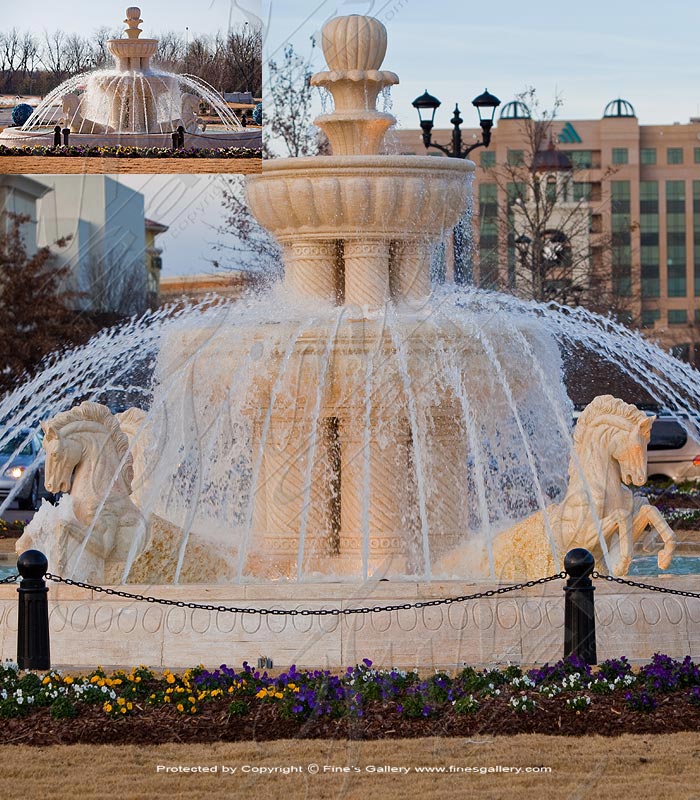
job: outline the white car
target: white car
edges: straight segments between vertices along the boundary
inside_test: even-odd
[[[668,479],[675,483],[700,480],[700,442],[691,432],[696,426],[678,415],[660,413],[653,425],[648,450],[648,476],[650,480]]]

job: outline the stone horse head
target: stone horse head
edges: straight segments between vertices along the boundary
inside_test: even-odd
[[[647,481],[647,447],[655,416],[648,416],[634,406],[610,395],[602,395],[595,398],[585,409],[578,420],[574,434],[574,445],[579,455],[584,457],[594,446],[598,452],[605,452],[619,471],[620,479],[623,484],[633,484],[640,487]]]

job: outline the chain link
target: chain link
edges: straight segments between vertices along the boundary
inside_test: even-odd
[[[556,580],[562,580],[567,574],[563,571],[550,576],[472,594],[440,599],[379,606],[339,609],[271,609],[235,607],[172,600],[129,593],[116,589],[91,585],[86,583],[46,573],[45,578],[51,581],[127,599],[183,608],[232,613],[270,615],[307,616],[345,615],[375,613],[387,611],[407,610],[446,605],[500,595],[544,584]]]
[[[676,595],[684,597],[700,598],[700,593],[692,592],[636,582],[624,578],[608,575],[603,575],[597,571],[591,572],[591,577],[603,580],[633,587],[666,594]]]
[[[14,583],[20,576],[17,574],[14,575],[11,575],[3,579],[0,579],[0,585]]]

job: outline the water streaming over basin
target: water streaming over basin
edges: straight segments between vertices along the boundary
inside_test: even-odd
[[[83,347],[54,358],[40,374],[0,401],[0,447],[19,429],[30,428],[81,400],[138,405],[148,411],[143,424],[131,438],[136,470],[134,492],[144,516],[156,513],[178,532],[172,581],[208,582],[362,580],[371,577],[426,579],[441,577],[435,566],[446,551],[471,538],[490,542],[498,532],[564,496],[571,443],[572,408],[562,381],[563,365],[588,355],[607,364],[662,405],[684,412],[687,426],[700,418],[700,375],[631,330],[584,310],[541,305],[486,291],[438,287],[420,309],[389,305],[369,317],[354,318],[350,308],[283,298],[280,287],[234,304],[205,302],[172,312],[163,309],[101,334]],[[193,564],[193,542],[213,547],[218,564]],[[462,577],[475,577],[465,563]],[[401,538],[399,556],[392,540]]]
[[[178,124],[182,124],[182,101],[189,95],[206,105],[218,120],[217,127],[228,132],[242,130],[240,122],[216,90],[200,78],[190,75],[172,73],[155,69],[144,72],[109,69],[85,73],[69,78],[49,93],[22,127],[23,131],[30,132],[53,127],[57,124],[66,124],[77,133],[170,133]],[[72,94],[81,104],[64,111],[63,98]]]

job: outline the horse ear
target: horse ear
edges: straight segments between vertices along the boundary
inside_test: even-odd
[[[54,427],[49,422],[41,423],[41,427],[45,434],[44,438],[44,442],[49,442],[58,437]]]
[[[650,435],[653,424],[657,418],[654,414],[651,416],[647,417],[644,421],[641,426],[642,431],[646,434]]]

